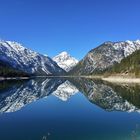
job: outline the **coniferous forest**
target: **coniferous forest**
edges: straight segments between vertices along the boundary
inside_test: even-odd
[[[30,76],[24,72],[17,70],[7,65],[2,62],[0,62],[0,76],[5,77],[21,77]]]
[[[138,50],[136,51],[127,57],[123,59],[122,60],[120,63],[118,63],[107,69],[103,72],[105,75],[120,74],[128,75],[132,75],[136,77],[140,77],[140,50]]]

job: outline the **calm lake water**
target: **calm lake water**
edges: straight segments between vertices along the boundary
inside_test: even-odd
[[[0,140],[140,140],[140,85],[120,84],[122,85],[108,83],[98,80],[94,80],[82,78],[71,78],[67,79],[61,78],[41,78],[37,79],[14,81],[4,81],[0,82]]]

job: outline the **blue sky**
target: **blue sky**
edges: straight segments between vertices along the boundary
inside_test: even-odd
[[[54,56],[62,51],[67,51],[76,58],[80,59],[85,56],[86,53],[93,48],[106,41],[110,41],[133,40],[140,39],[140,0],[0,0],[0,38],[6,40],[13,40],[21,43],[29,48],[41,53],[49,55],[50,57]]]

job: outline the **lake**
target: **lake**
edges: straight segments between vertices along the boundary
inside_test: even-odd
[[[24,80],[9,80],[0,82],[0,140],[140,140],[140,85],[134,84],[114,84],[95,79],[77,78],[34,78],[36,79]]]

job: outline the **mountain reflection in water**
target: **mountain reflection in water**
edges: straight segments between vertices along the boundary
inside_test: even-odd
[[[21,109],[28,104],[29,104],[38,100],[45,97],[45,98],[51,95],[58,97],[59,99],[63,101],[67,101],[71,96],[77,94],[75,93],[81,92],[91,103],[95,104],[100,107],[107,111],[117,111],[136,112],[140,112],[140,86],[138,85],[124,84],[118,85],[120,84],[114,84],[95,79],[77,78],[35,78],[37,79],[23,80],[18,80],[1,81],[0,86],[0,112],[3,113],[10,112],[14,112]]]

